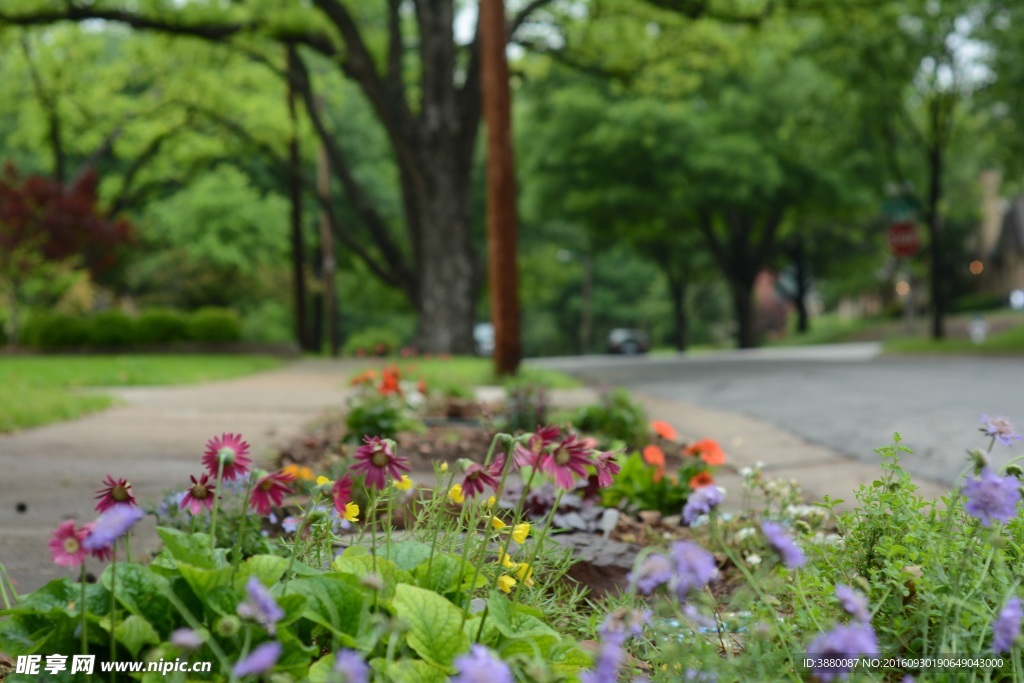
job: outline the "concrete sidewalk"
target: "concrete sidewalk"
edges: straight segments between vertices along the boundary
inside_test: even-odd
[[[156,502],[168,489],[181,490],[203,470],[200,459],[207,439],[224,432],[243,433],[256,462],[266,464],[275,450],[326,409],[341,409],[348,390],[346,379],[366,362],[311,359],[294,362],[282,368],[233,380],[190,386],[114,388],[99,391],[117,397],[123,405],[81,419],[0,436],[0,559],[22,594],[68,572],[51,562],[47,545],[50,533],[64,518],[86,522],[96,518],[94,494],[107,474],[128,479],[139,502]]]

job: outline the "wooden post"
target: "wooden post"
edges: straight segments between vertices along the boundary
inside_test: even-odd
[[[487,130],[487,207],[489,282],[491,310],[495,336],[494,360],[496,374],[501,375],[516,373],[521,359],[517,253],[517,228],[515,168],[511,137],[511,100],[506,52],[507,41],[503,0],[480,0],[479,15],[483,112]]]

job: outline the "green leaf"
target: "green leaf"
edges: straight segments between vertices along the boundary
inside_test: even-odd
[[[550,651],[546,654],[545,659],[556,672],[563,673],[574,673],[591,666],[592,657],[583,651],[576,642],[565,639],[551,647]]]
[[[338,572],[350,574],[360,579],[364,578],[375,573],[373,557],[369,554],[350,554],[347,550],[343,555],[338,557],[333,561],[332,566]],[[385,600],[390,600],[394,594],[395,586],[401,582],[412,582],[412,577],[409,572],[399,569],[394,563],[379,556],[376,560],[376,574],[384,580],[384,588],[381,595]]]
[[[166,550],[174,560],[192,565],[200,568],[209,569],[226,566],[226,549],[210,550],[210,537],[204,533],[188,534],[178,530],[164,527],[158,527],[157,532],[163,541]]]
[[[233,568],[229,567],[223,567],[215,569],[202,568],[179,562],[178,568],[182,578],[186,581],[197,597],[203,600],[205,595],[219,588],[233,588],[232,579]]]
[[[502,658],[507,660],[517,655],[536,660],[546,661],[553,648],[560,643],[560,639],[552,636],[525,639],[507,640],[498,648]]]
[[[132,614],[142,617],[155,627],[159,633],[168,633],[178,625],[178,613],[166,596],[171,591],[167,579],[154,573],[142,565],[118,563],[116,567],[116,584],[113,590],[118,602]],[[115,581],[113,565],[106,568],[100,579],[101,584],[109,590]]]
[[[283,605],[290,596],[302,596],[305,600],[302,613],[303,617],[330,630],[337,635],[347,635],[353,640],[362,633],[366,612],[365,608],[369,600],[368,590],[359,585],[356,579],[350,575],[329,573],[316,577],[300,578],[284,584],[278,584],[271,591],[272,595],[278,596],[287,591],[284,597],[280,598],[279,604]]]
[[[445,598],[432,591],[406,584],[398,584],[393,602],[395,613],[408,625],[407,644],[425,660],[448,670],[456,656],[466,651],[470,643],[468,636],[461,629],[462,611]]]
[[[335,653],[329,653],[318,660],[311,665],[308,672],[308,683],[336,683],[338,679],[338,674],[334,671],[335,657]]]
[[[444,670],[422,660],[400,660],[391,663],[386,669],[387,680],[393,683],[444,683],[449,679]]]
[[[239,568],[234,580],[234,586],[238,591],[244,588],[250,576],[256,576],[264,586],[268,587],[279,582],[287,569],[289,562],[287,558],[269,555],[255,555],[244,561]]]
[[[115,625],[114,634],[116,639],[127,647],[133,658],[137,660],[140,651],[144,645],[158,645],[161,641],[157,632],[147,620],[137,615],[132,614]]]
[[[394,562],[399,569],[410,571],[415,569],[430,558],[431,550],[430,545],[416,541],[403,541],[392,544],[390,550],[390,560]]]
[[[420,565],[415,572],[415,583],[421,587],[443,594],[447,594],[455,590],[462,563],[460,559],[445,553],[434,557],[430,567],[429,576],[427,570],[427,565]]]

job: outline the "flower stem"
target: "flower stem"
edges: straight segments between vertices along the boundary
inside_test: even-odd
[[[440,515],[434,516],[438,521],[434,523],[433,535],[431,545],[431,549],[427,565],[426,576],[429,578],[436,549],[440,526]],[[448,479],[448,484],[441,493],[441,503],[438,505],[444,505],[444,501],[448,491],[451,486],[455,476],[455,471],[452,467],[452,472]],[[433,497],[436,501],[437,496]]]
[[[385,531],[386,559],[390,561],[391,539],[392,518],[393,510],[393,498],[396,490],[392,484],[391,488],[387,494],[387,502],[386,525]]]
[[[86,566],[84,561],[82,562],[80,576],[80,586],[81,590],[80,601],[81,631],[81,652],[83,655],[88,654],[87,635],[87,629],[86,592]]]
[[[252,490],[255,480],[254,476],[250,474],[242,508],[241,517],[232,559],[232,563],[236,572],[240,564],[243,550],[243,540],[246,529],[248,518],[248,507]]]
[[[540,551],[546,539],[547,534],[553,522],[553,518],[559,508],[565,489],[559,488],[555,501],[539,534],[530,555],[527,572],[532,572],[536,558]],[[517,603],[521,591],[526,581],[524,580],[518,583],[516,587],[516,591],[513,598],[513,606]]]
[[[117,562],[116,551],[116,540],[112,546],[111,571],[110,604],[110,646],[109,661],[116,661],[116,639],[115,635],[116,627],[116,602],[115,598],[116,580],[116,566]],[[115,683],[116,677],[114,670],[111,668],[111,683]]]
[[[211,541],[211,551],[216,548],[216,526],[217,516],[219,508],[219,504],[222,493],[221,487],[224,465],[223,459],[218,456],[218,465],[211,519],[210,533]]]

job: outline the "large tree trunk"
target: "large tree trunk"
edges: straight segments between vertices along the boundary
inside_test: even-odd
[[[295,317],[295,339],[303,350],[315,350],[309,335],[305,273],[305,246],[303,236],[303,218],[302,197],[303,193],[302,168],[298,137],[298,126],[296,106],[297,95],[293,79],[288,79],[287,106],[290,124],[290,133],[288,142],[290,218],[290,247],[291,251],[293,290],[292,294]],[[295,72],[297,59],[295,45],[289,45],[287,49],[287,64],[290,72]]]
[[[807,305],[809,278],[804,240],[802,236],[796,239],[791,251],[795,273],[795,291],[793,300],[797,314],[797,332],[802,334],[809,332],[809,315]]]
[[[934,97],[930,104],[930,136],[928,153],[929,181],[928,203],[926,208],[929,237],[929,253],[931,264],[930,275],[932,314],[932,338],[938,340],[945,339],[945,301],[943,244],[942,235],[942,219],[939,208],[942,197],[942,181],[944,158],[943,117],[941,97]]]
[[[670,266],[666,270],[666,274],[673,307],[673,340],[675,348],[680,352],[686,351],[688,347],[688,320],[686,306],[686,300],[687,284],[685,276],[673,272]]]
[[[756,348],[758,344],[756,321],[756,304],[753,289],[753,277],[747,281],[745,277],[743,282],[734,281],[730,282],[731,295],[737,324],[737,347],[743,349]]]

